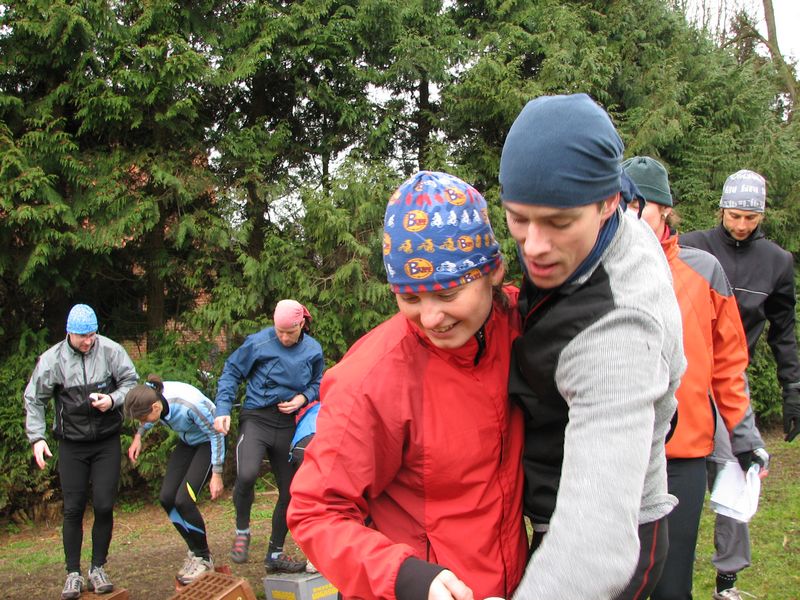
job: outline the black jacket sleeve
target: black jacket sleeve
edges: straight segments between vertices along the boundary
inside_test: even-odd
[[[764,307],[766,317],[770,324],[767,340],[775,358],[777,366],[777,377],[782,387],[800,382],[800,362],[798,356],[795,328],[795,309],[796,299],[795,295],[793,258],[789,253],[785,253],[780,276],[773,291],[766,300]]]
[[[427,562],[413,557],[409,557],[403,561],[399,570],[395,585],[395,594],[398,600],[424,600],[428,598],[429,589],[432,582],[439,573],[446,569],[444,567]]]

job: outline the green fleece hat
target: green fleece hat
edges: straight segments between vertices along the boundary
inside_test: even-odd
[[[673,206],[673,200],[670,191],[667,172],[664,166],[653,158],[645,156],[636,156],[623,162],[622,167],[627,174],[634,182],[645,199],[647,201],[671,207]]]

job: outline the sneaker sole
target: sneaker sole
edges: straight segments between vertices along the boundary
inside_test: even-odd
[[[297,573],[305,571],[305,566],[286,568],[277,566],[273,566],[265,565],[266,572],[273,573],[281,572],[288,573]]]
[[[176,581],[182,586],[186,586],[192,583],[207,573],[212,572],[210,571],[204,571],[206,572],[200,574],[195,577],[190,579],[184,578],[176,578]]]
[[[249,556],[247,555],[242,556],[242,555],[231,553],[230,555],[231,561],[237,564],[243,564],[249,561]]]

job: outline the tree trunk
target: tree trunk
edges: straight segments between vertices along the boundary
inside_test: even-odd
[[[146,347],[148,352],[155,350],[155,332],[162,330],[165,323],[165,284],[160,272],[165,255],[164,239],[165,231],[165,223],[164,208],[161,206],[161,215],[157,224],[146,236],[147,257],[146,274],[147,291],[146,295],[147,301],[146,315],[147,329]]]
[[[763,0],[764,13],[767,27],[767,39],[765,40],[773,60],[776,64],[778,70],[784,80],[785,85],[785,89],[789,97],[789,105],[787,117],[788,121],[791,122],[794,108],[797,96],[797,80],[793,71],[786,63],[780,51],[777,36],[773,4],[772,0]]]

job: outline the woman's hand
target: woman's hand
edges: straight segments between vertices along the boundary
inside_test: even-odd
[[[278,403],[277,407],[279,411],[285,414],[290,414],[295,412],[301,408],[306,402],[306,397],[302,394],[297,394],[289,401]]]
[[[221,494],[224,488],[222,474],[218,473],[212,473],[209,485],[209,489],[211,496],[211,500],[216,500]]]
[[[140,433],[136,433],[128,450],[128,456],[132,463],[136,463],[140,454],[141,450],[142,441]]]
[[[452,572],[448,570],[444,570],[437,575],[432,582],[429,588],[428,600],[474,600],[473,591]]]

